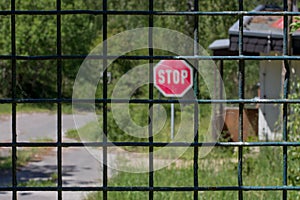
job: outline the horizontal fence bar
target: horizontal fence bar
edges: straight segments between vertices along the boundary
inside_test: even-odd
[[[261,99],[257,98],[249,99],[226,99],[222,100],[218,99],[165,99],[97,99],[41,99],[14,99],[8,98],[6,99],[0,99],[0,104],[6,104],[17,103],[21,104],[44,103],[63,103],[68,104],[73,103],[74,105],[78,104],[109,103],[132,103],[143,104],[147,103],[160,104],[168,104],[172,103],[179,104],[191,104],[195,103],[202,104],[236,104],[240,103],[249,104],[286,104],[284,103],[293,104],[300,104],[300,99]]]
[[[300,186],[214,186],[192,187],[147,187],[143,186],[137,187],[139,186],[119,187],[121,186],[117,187],[0,187],[0,191],[16,191],[14,190],[21,191],[55,191],[59,190],[64,191],[112,191],[119,192],[123,191],[132,192],[153,191],[162,192],[178,192],[201,191],[207,191],[211,192],[218,191],[237,191],[241,190],[246,191],[270,191],[293,190],[295,191],[300,190]]]
[[[271,142],[200,142],[196,143],[192,142],[193,143],[183,142],[155,142],[151,143],[147,142],[109,142],[105,143],[101,142],[64,142],[60,143],[52,142],[18,142],[13,144],[8,142],[1,142],[0,147],[10,147],[14,146],[19,147],[59,147],[57,146],[66,147],[85,147],[83,146],[90,147],[102,147],[107,146],[105,147],[124,146],[149,147],[151,146],[156,147],[210,147],[214,146],[227,147],[240,147],[238,146],[247,147],[255,147],[272,146],[276,147],[289,146],[294,146],[292,147],[300,146],[300,142],[287,142],[273,141]]]
[[[77,14],[100,15],[175,15],[173,16],[180,15],[185,15],[192,16],[190,15],[199,16],[208,16],[212,15],[213,16],[217,15],[222,16],[272,16],[276,15],[283,16],[295,16],[300,15],[300,12],[277,11],[159,11],[137,10],[127,11],[117,10],[110,10],[106,11],[100,10],[14,10],[16,11],[8,10],[0,10],[0,15],[56,15],[73,15]]]
[[[101,55],[64,55],[60,56],[56,55],[51,55],[29,56],[24,56],[20,55],[15,56],[7,55],[0,55],[0,60],[23,60],[27,61],[32,60],[55,60],[60,59],[64,60],[79,59],[105,59],[112,60],[116,59],[137,60],[147,60],[151,59],[158,60],[300,60],[300,56],[295,55],[293,56],[248,56],[244,55],[236,56],[206,56],[202,55],[192,56],[167,56],[169,55],[163,56],[148,56],[144,55],[140,56],[110,55],[105,56]]]

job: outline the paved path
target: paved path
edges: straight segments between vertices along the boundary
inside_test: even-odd
[[[62,164],[63,174],[62,173],[63,186],[101,186],[102,170],[102,164],[97,161],[85,148],[72,148],[63,148],[63,160]],[[28,141],[41,138],[47,138],[56,139],[56,115],[44,113],[37,113],[33,114],[22,114],[17,116],[18,141]],[[17,176],[19,182],[26,181],[33,179],[37,179],[41,180],[49,178],[52,174],[57,172],[57,165],[56,150],[54,147],[41,161],[35,162],[30,162],[29,164],[18,171]],[[46,200],[50,200],[57,199],[57,192],[19,192],[18,199],[25,200],[37,200],[41,199]],[[4,118],[0,118],[0,141],[11,141],[11,128],[10,130],[11,123],[8,117]],[[82,200],[88,193],[80,192],[63,192],[63,199],[70,200]],[[75,126],[72,115],[63,115],[63,129],[64,131],[75,128]],[[0,171],[0,186],[11,184],[11,172]],[[7,200],[11,199],[11,192],[0,192],[0,200]],[[82,126],[89,122],[87,116],[82,116],[83,119],[78,126]],[[95,154],[102,156],[101,149],[90,149],[94,155]],[[111,160],[114,160],[113,155],[109,155]],[[112,172],[110,170],[108,176],[112,176]]]
[[[102,176],[102,164],[97,161],[91,154],[84,149],[80,148],[69,148],[63,152],[63,170],[62,174],[63,186],[69,187],[76,186],[87,186],[85,187],[94,186],[101,186],[102,184],[101,180]],[[36,179],[41,180],[49,178],[52,174],[57,172],[56,159],[54,150],[50,155],[45,156],[43,160],[38,162],[32,162],[25,167],[18,171],[18,182],[27,181],[31,179]],[[26,200],[39,200],[41,199],[46,200],[50,200],[57,199],[57,192],[19,192],[19,199]],[[64,200],[81,200],[88,194],[85,192],[64,192]],[[0,200],[4,200],[11,199],[11,195],[7,192],[0,193]],[[6,174],[6,180],[2,180],[0,181],[2,185],[6,185],[11,183],[11,178],[10,174]],[[93,153],[97,153],[101,157],[101,151],[95,149]],[[112,177],[111,171],[109,171],[109,177]]]
[[[38,139],[44,139],[46,138],[56,140],[57,130],[57,117],[55,114],[47,113],[21,113],[17,115],[17,141],[21,142],[28,141]],[[11,121],[11,116],[6,115],[0,117],[0,141],[11,141],[12,131],[11,126],[12,128]],[[65,132],[70,129],[75,129],[75,124],[72,115],[62,115],[62,131]],[[79,120],[77,126],[82,126],[92,120],[92,115],[86,115],[82,114],[77,116]]]

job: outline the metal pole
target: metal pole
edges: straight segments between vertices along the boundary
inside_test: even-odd
[[[171,103],[171,140],[173,140],[174,136],[174,103]]]

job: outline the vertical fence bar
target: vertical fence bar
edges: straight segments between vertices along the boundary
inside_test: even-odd
[[[198,167],[199,169],[198,162],[198,155],[199,149],[198,145],[196,145],[194,147],[193,170],[194,178],[194,188],[197,188],[198,188],[199,184],[198,175]],[[199,106],[196,102],[194,105],[194,144],[198,144],[199,140]],[[198,55],[199,53],[198,45],[199,39],[199,35],[198,37],[199,31],[199,18],[196,14],[194,17],[193,37],[194,41],[194,55]],[[198,84],[199,84],[198,64],[198,60],[195,60],[194,66],[196,69],[194,80],[194,94],[197,99],[199,98],[199,88]],[[198,11],[199,7],[198,0],[194,0],[194,11]],[[194,192],[193,196],[194,200],[198,200],[198,196],[199,194],[198,190],[195,189]]]
[[[239,74],[239,88],[238,93],[239,99],[244,99],[244,60],[239,60],[239,70],[238,68]],[[242,175],[243,167],[243,147],[239,145],[238,150],[238,185],[239,187],[243,186],[243,179]],[[240,15],[239,18],[239,42],[238,44],[239,56],[243,56],[243,31],[244,15]],[[244,105],[243,103],[239,103],[239,141],[243,143],[243,115]],[[239,189],[238,195],[238,199],[241,200],[243,199],[243,190]],[[243,0],[239,0],[239,11],[243,11]]]
[[[148,140],[150,144],[149,149],[149,200],[155,199],[154,198],[154,194],[153,190],[154,184],[154,169],[153,164],[154,160],[153,155],[154,150],[153,143],[153,124],[150,119],[153,119],[153,111],[152,106],[153,108],[153,103],[149,103],[149,107],[148,128],[149,140]],[[154,53],[153,50],[153,32],[152,27],[154,27],[154,17],[152,13],[149,16],[148,23],[149,23],[148,44],[149,49],[148,53],[151,58],[149,60],[149,82],[150,80],[149,87],[149,99],[152,100],[154,95],[153,94],[154,90],[153,85],[154,80],[153,69],[153,59],[152,57]],[[149,0],[149,11],[153,13],[154,7],[154,0]]]
[[[61,102],[58,101],[57,106],[57,170],[58,176],[57,183],[58,189],[57,193],[58,197],[58,200],[62,200],[62,106]],[[58,58],[57,59],[57,99],[61,99],[62,97],[62,62],[61,58],[62,52],[61,47],[62,49],[61,40],[61,16],[59,12],[60,10],[61,12],[61,0],[56,0],[56,8],[58,12],[57,16],[57,34],[57,44],[56,49]]]
[[[290,48],[291,48],[289,44],[289,20],[290,16],[284,15],[284,19],[283,38],[283,55],[286,56],[290,56]],[[288,99],[289,87],[289,80],[290,70],[289,66],[290,62],[289,60],[284,60],[283,65],[285,72],[283,87],[283,97],[284,99]],[[288,115],[287,117],[288,111],[288,104],[284,102],[283,107],[283,133],[282,131],[283,141],[286,142],[287,140],[287,131]],[[283,176],[283,186],[287,186],[287,159],[288,161],[287,154],[287,146],[283,146]],[[292,9],[291,0],[284,0],[284,11],[291,11]],[[287,199],[287,190],[283,189],[282,194],[282,199],[285,200]]]
[[[224,60],[220,60],[220,64],[219,69],[221,80],[219,82],[220,93],[218,94],[220,95],[219,98],[222,99],[223,99],[223,84],[222,80],[223,82],[224,67]],[[223,111],[223,104],[220,104],[219,110],[219,114],[221,114]],[[218,122],[219,124],[219,121]]]
[[[17,104],[14,101],[17,98],[16,93],[16,17],[15,15],[11,15],[11,50],[12,58],[11,62],[12,72],[12,97],[13,101],[12,105],[12,180],[13,194],[12,196],[13,200],[17,200],[17,190],[16,188],[18,183],[17,182],[17,147],[16,143],[17,143],[16,116],[16,108]],[[15,11],[15,7],[16,5],[15,0],[11,0],[11,11]]]
[[[288,139],[287,135],[288,111],[288,103],[284,103],[283,106],[283,140],[285,143]],[[283,146],[283,186],[287,186],[288,185],[287,180],[287,170],[288,166],[287,162],[288,162],[287,148],[288,148],[287,146]],[[284,63],[285,68],[286,72],[284,79],[284,99],[288,99],[289,83],[289,67],[288,60],[285,60]],[[287,198],[287,190],[285,189],[283,189],[282,198],[284,200],[288,199]]]
[[[108,113],[107,115],[108,110],[106,101],[104,101],[103,104],[103,156],[103,165],[102,163],[103,171],[103,199],[106,200],[108,195],[107,189],[108,181],[108,171],[107,164],[108,160],[107,149],[106,142],[107,144],[107,135],[108,135],[107,131],[108,131],[107,123]],[[107,42],[106,44],[107,36],[107,22],[108,18],[106,13],[104,13],[103,16],[103,48],[103,69],[105,69],[103,72],[103,99],[107,99],[108,94],[107,93],[107,85],[108,81],[107,74]],[[107,0],[102,0],[103,6],[103,11],[107,11]]]

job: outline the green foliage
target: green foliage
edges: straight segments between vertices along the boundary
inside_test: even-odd
[[[226,38],[228,38],[228,29],[235,23],[238,18],[230,16],[222,16],[214,15],[212,16],[201,16],[199,19],[199,43],[205,48],[207,48],[210,43],[217,39]],[[202,11],[233,11],[238,10],[238,2],[236,1],[231,1],[221,0],[219,1],[209,0],[207,1],[199,1],[199,10]],[[189,25],[192,26],[192,24]]]
[[[101,130],[102,124],[102,118],[101,113],[99,116],[98,122],[91,122],[80,128],[79,129],[69,130],[66,132],[66,136],[70,138],[78,140],[91,141],[93,142],[98,141],[102,141],[103,133],[98,131]],[[108,121],[107,125],[108,131],[108,139],[111,141],[146,141],[146,139],[139,138],[131,136],[127,134],[122,130],[121,130],[113,117],[111,112],[108,112]],[[145,126],[147,122],[148,112],[145,105],[143,109],[140,107],[131,106],[131,108],[130,112],[133,113],[132,116],[132,120],[136,123],[141,126]],[[128,118],[123,118],[126,119]]]
[[[16,45],[17,55],[29,56],[46,55],[55,55],[57,51],[56,46],[57,41],[56,28],[56,15],[16,15]],[[64,55],[81,54],[87,54],[96,45],[102,41],[102,16],[86,15],[61,15],[62,52]],[[36,60],[34,61],[18,60],[17,65],[17,91],[18,97],[33,98],[53,98],[57,96],[56,79],[56,72],[57,64],[55,60]],[[199,16],[199,42],[205,49],[215,39],[228,37],[227,29],[238,19],[236,17],[226,16]],[[123,31],[135,28],[148,26],[148,16],[132,15],[111,15],[108,19],[108,37]],[[154,20],[155,26],[174,29],[189,35],[193,37],[194,16],[155,16]],[[75,77],[82,60],[78,59],[72,59],[62,61],[63,79],[63,97],[70,97],[72,93],[72,88]],[[0,18],[0,45],[1,47],[0,54],[8,56],[11,52],[11,37],[10,16]],[[0,61],[0,78],[1,96],[11,96],[11,63],[6,61]],[[32,0],[24,1],[18,0],[16,3],[18,10],[55,10],[56,6],[55,1],[51,0],[37,1]],[[231,1],[199,1],[199,9],[202,11],[213,11],[236,10],[238,6],[237,2]],[[148,10],[148,2],[136,1],[125,1],[113,0],[108,2],[108,10]],[[85,10],[102,9],[102,2],[89,0],[85,1],[76,1],[66,0],[62,2],[62,10],[69,10],[78,9]],[[169,1],[159,0],[154,3],[155,10],[185,11],[190,9],[186,1]],[[128,60],[117,60],[110,69],[115,80],[134,66],[143,62]],[[10,10],[10,4],[0,4],[0,10]],[[134,55],[147,55],[148,51],[135,52]],[[200,91],[205,91],[205,85],[200,83]],[[99,85],[99,94],[101,97],[101,85]],[[230,64],[225,68],[231,68]],[[141,93],[146,93],[142,89]]]
[[[102,133],[98,131],[103,127],[102,114],[103,114],[101,110],[97,112],[98,116],[98,122],[91,122],[82,127],[77,130],[76,129],[67,131],[66,134],[67,137],[78,140],[91,141],[93,142],[98,141],[102,141]],[[107,125],[108,131],[108,139],[111,141],[126,142],[130,142],[134,141],[137,142],[148,141],[147,137],[143,138],[139,138],[129,135],[122,130],[116,122],[111,111],[107,113],[108,117]],[[148,105],[134,104],[130,104],[129,109],[130,119],[123,113],[117,113],[125,116],[121,118],[126,122],[126,120],[131,120],[135,123],[140,126],[147,126],[149,113],[148,110]],[[183,111],[180,110],[180,105],[175,105],[175,134],[183,124],[191,124],[192,116],[194,111],[193,105],[186,105]],[[200,105],[199,107],[200,111],[199,116],[199,139],[203,141],[208,136],[206,135],[211,133],[208,131],[209,125],[211,107],[208,105]],[[168,117],[162,128],[159,132],[154,134],[154,141],[163,142],[170,141],[170,117]],[[167,116],[170,116],[170,105],[165,104],[155,108],[156,109],[165,109]],[[147,135],[147,133],[140,133],[143,135]],[[155,109],[154,112],[158,112]],[[130,132],[130,129],[126,131]],[[186,133],[187,136],[190,133]]]
[[[0,170],[7,170],[11,169],[12,165],[11,157],[7,156],[3,157],[0,157]]]
[[[299,20],[300,22],[300,17],[296,17],[298,16],[294,17],[294,19],[297,21],[294,21],[294,22],[290,24],[291,29],[291,33],[295,32],[296,31],[300,28],[300,24]]]
[[[56,46],[57,42],[56,15],[16,15],[16,51],[17,55],[26,56],[35,56],[56,55],[57,51]],[[56,82],[57,76],[57,66],[56,61],[46,60],[33,60],[29,61],[23,60],[17,60],[17,93],[18,97],[33,98],[53,98],[57,96]],[[101,26],[98,22],[97,17],[85,15],[64,15],[61,20],[62,26],[61,25],[62,45],[62,53],[67,55],[76,54],[87,54],[90,50],[92,40]],[[70,97],[72,90],[72,82],[82,61],[79,60],[72,60],[67,62],[63,62],[63,94]],[[7,55],[11,54],[11,42],[10,18],[1,16],[0,21],[1,25],[0,30],[0,44],[1,48],[0,55]],[[39,1],[30,0],[26,1],[16,0],[17,9],[22,10],[56,10],[55,1],[51,0]],[[0,61],[1,68],[0,87],[4,89],[1,92],[1,96],[11,96],[11,63]],[[88,9],[91,4],[84,2],[63,1],[61,6],[65,9],[74,9],[79,6],[82,9]],[[0,9],[4,10],[9,8],[9,4],[1,4]]]
[[[289,184],[299,186],[300,184],[300,148],[298,147],[289,147],[288,150],[288,157],[289,161],[288,166],[288,174]],[[294,142],[299,142],[300,138],[299,132],[300,130],[300,104],[291,104],[290,107],[290,112],[291,112],[288,118],[288,140]],[[290,99],[299,99],[300,97],[300,83],[298,78],[294,78],[292,82],[291,83],[291,92]]]

